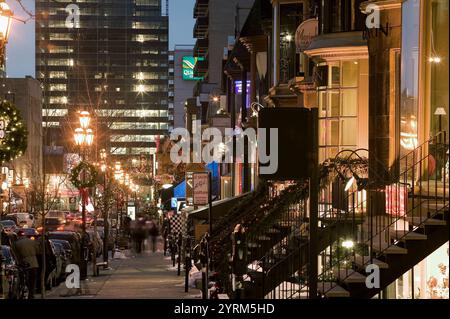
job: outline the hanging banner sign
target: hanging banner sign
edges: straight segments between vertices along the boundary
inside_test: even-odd
[[[318,35],[318,30],[319,26],[318,19],[314,18],[306,20],[297,28],[295,36],[295,40],[297,51],[297,53],[301,53],[305,51],[309,46],[314,38]]]
[[[208,205],[209,201],[209,174],[207,173],[194,173],[193,178],[193,200],[194,206],[201,206]]]

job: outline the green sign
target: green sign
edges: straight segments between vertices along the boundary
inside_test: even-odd
[[[196,81],[203,80],[203,77],[194,77],[194,70],[195,66],[198,61],[202,61],[205,59],[202,57],[185,56],[182,60],[183,65],[182,66],[183,74],[182,78],[186,81]]]

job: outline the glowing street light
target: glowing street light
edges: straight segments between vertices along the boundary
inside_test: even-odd
[[[82,128],[79,128],[75,129],[74,137],[75,143],[78,146],[82,146],[84,144],[85,138],[84,130]]]
[[[101,160],[106,160],[107,156],[106,150],[105,149],[101,149],[100,152],[100,156]]]
[[[11,24],[13,15],[13,13],[9,6],[4,2],[1,0],[0,1],[0,40],[5,43],[9,42],[8,41],[9,36],[11,28]]]
[[[345,248],[350,249],[354,247],[354,242],[351,240],[346,240],[342,242],[342,247]]]
[[[85,111],[80,111],[79,119],[81,128],[86,129],[88,129],[89,126],[91,121],[90,114],[89,112]]]
[[[85,142],[87,146],[91,146],[93,144],[94,140],[94,134],[92,129],[87,129],[85,133]]]

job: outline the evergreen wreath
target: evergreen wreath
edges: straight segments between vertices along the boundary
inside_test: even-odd
[[[91,164],[85,161],[81,162],[71,171],[70,178],[71,183],[78,189],[90,188],[95,187],[97,183],[98,173],[94,165]],[[80,175],[85,169],[86,173],[86,181],[83,183],[81,180]]]
[[[8,101],[2,101],[0,104],[0,164],[11,161],[23,155],[27,148],[28,133],[19,110],[18,110],[14,104]]]

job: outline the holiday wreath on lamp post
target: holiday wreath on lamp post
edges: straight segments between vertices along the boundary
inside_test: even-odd
[[[27,148],[27,137],[28,133],[19,111],[15,106],[15,105],[8,101],[2,101],[0,104],[0,163],[9,162],[23,155]]]
[[[98,173],[94,165],[84,161],[81,162],[71,171],[70,178],[71,183],[78,189],[83,189],[95,187],[97,183]]]

